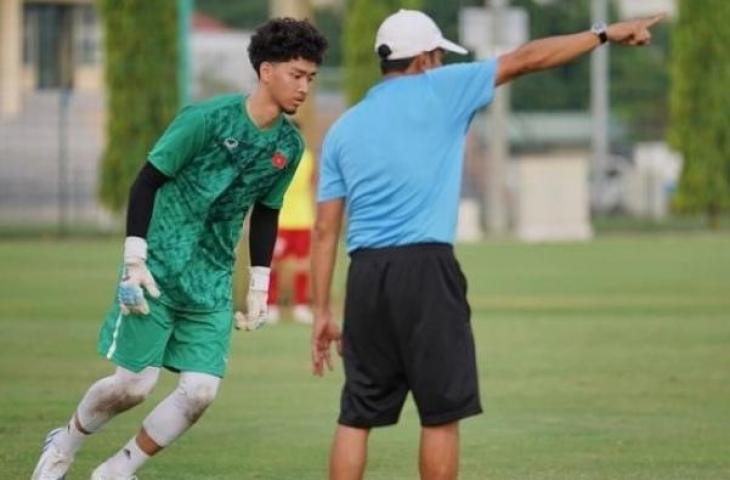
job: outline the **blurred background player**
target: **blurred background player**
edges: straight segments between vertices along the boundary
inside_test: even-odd
[[[275,323],[281,318],[280,304],[283,279],[292,278],[292,317],[297,322],[310,325],[314,319],[310,305],[309,265],[312,227],[314,222],[314,201],[315,165],[314,154],[306,148],[291,184],[284,197],[284,203],[279,216],[279,225],[270,278],[268,317],[267,323]]]

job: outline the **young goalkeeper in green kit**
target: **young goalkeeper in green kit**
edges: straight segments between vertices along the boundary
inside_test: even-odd
[[[270,266],[282,200],[304,150],[302,136],[283,114],[293,114],[304,101],[328,43],[309,22],[276,18],[258,28],[249,45],[249,58],[260,79],[256,90],[249,96],[238,94],[221,96],[183,109],[155,145],[130,192],[122,278],[116,303],[103,324],[98,351],[117,365],[115,373],[91,385],[66,426],[50,432],[32,479],[63,480],[81,443],[116,415],[141,403],[155,386],[162,366],[179,373],[179,385],[143,421],[141,430],[120,451],[101,464],[92,474],[92,479],[132,480],[138,468],[150,457],[173,442],[198,420],[213,400],[225,371],[232,324],[232,277],[236,247],[245,215],[250,209],[250,283],[247,315],[236,323],[239,328],[254,329],[265,322]]]

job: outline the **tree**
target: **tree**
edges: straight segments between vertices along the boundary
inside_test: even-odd
[[[102,161],[100,195],[102,203],[115,211],[121,211],[126,204],[130,185],[144,161],[150,148],[172,118],[178,107],[178,33],[177,2],[170,1],[130,0],[100,0],[99,4],[104,28],[105,76],[107,96],[107,122],[106,129],[107,141]]]
[[[267,21],[269,16],[269,0],[250,0],[242,1],[220,0],[196,0],[195,7],[206,14],[216,18],[232,27],[249,30],[252,30],[259,25]]]
[[[667,126],[668,110],[667,94],[669,82],[666,59],[668,55],[669,26],[662,24],[655,27],[651,46],[639,49],[627,48],[615,45],[610,47],[610,93],[612,113],[625,122],[632,140],[654,140],[663,138]],[[590,109],[590,61],[586,57],[578,61],[516,81],[513,86],[511,100],[515,111],[586,110]],[[573,1],[557,1],[547,4],[540,4],[534,0],[512,0],[511,5],[527,9],[530,20],[530,35],[531,39],[577,32],[586,30],[590,24],[590,4],[589,0]],[[614,4],[610,4],[610,20],[616,20],[618,15]]]
[[[314,13],[318,25],[330,41],[330,47],[324,61],[324,65],[335,67],[346,63],[345,81],[348,102],[352,103],[360,98],[368,88],[378,81],[380,76],[371,44],[380,21],[399,7],[420,8],[434,18],[448,39],[458,40],[459,27],[458,22],[461,7],[486,5],[484,0],[460,0],[456,1],[430,0],[403,1],[393,0],[346,0],[345,9],[322,7]],[[667,65],[670,27],[661,23],[653,30],[654,38],[650,47],[638,49],[613,47],[610,54],[611,70],[610,96],[613,113],[625,123],[631,140],[656,140],[664,137],[668,118],[668,93],[669,78]],[[590,107],[590,63],[587,58],[552,70],[523,78],[513,84],[511,99],[513,110],[518,111],[586,110]],[[510,6],[526,8],[530,17],[530,39],[585,30],[590,26],[590,0],[564,0],[548,3],[535,0],[510,0]],[[235,26],[251,28],[266,18],[266,0],[250,0],[246,2],[231,2],[227,0],[197,0],[196,7]],[[471,58],[452,54],[446,56],[446,62],[467,61]],[[617,10],[611,7],[611,18],[616,19]],[[349,53],[343,53],[339,47],[347,48]]]
[[[670,139],[673,145],[684,156],[684,166],[675,203],[682,212],[705,212],[712,227],[717,227],[720,213],[730,207],[730,124],[728,117],[730,106],[730,3],[726,0],[705,0],[701,6],[688,0],[681,0],[679,4],[679,17],[673,33],[672,85],[670,101],[671,111]]]
[[[379,80],[380,76],[377,57],[374,51],[374,41],[377,28],[384,19],[399,8],[408,8],[415,9],[421,7],[421,0],[350,0],[347,5],[343,41],[345,89],[345,93],[348,104],[353,104],[360,100],[367,90]]]

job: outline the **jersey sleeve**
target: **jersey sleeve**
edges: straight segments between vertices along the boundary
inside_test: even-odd
[[[290,163],[282,174],[277,178],[275,182],[268,192],[261,198],[257,201],[267,207],[278,210],[282,208],[285,194],[292,180],[301,161],[304,151],[303,143],[301,140],[299,146],[294,155],[294,161]]]
[[[148,161],[161,172],[169,177],[174,177],[186,163],[200,152],[205,142],[205,118],[201,112],[192,107],[187,107],[179,113],[156,143],[148,156]]]
[[[322,202],[346,196],[346,185],[340,168],[339,159],[339,154],[333,132],[331,130],[326,137],[323,145],[320,166],[318,185],[318,202]]]
[[[494,96],[497,66],[497,59],[490,59],[485,61],[454,64],[430,70],[427,74],[436,95],[443,100],[448,110],[454,113],[456,119],[462,120],[471,118],[474,112],[490,103]]]

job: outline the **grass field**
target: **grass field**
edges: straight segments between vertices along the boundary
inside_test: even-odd
[[[469,280],[485,414],[463,424],[462,479],[582,479],[730,479],[730,236],[694,234],[682,236],[609,236],[585,245],[529,246],[503,242],[459,247],[459,255]],[[27,479],[37,457],[39,443],[47,430],[65,422],[88,385],[111,369],[94,351],[98,325],[112,297],[120,244],[118,240],[76,241],[13,240],[0,243],[0,479]],[[230,370],[216,403],[191,432],[140,471],[142,479],[324,479],[328,446],[338,407],[342,367],[323,380],[309,375],[307,327],[286,323],[253,334],[234,334]],[[418,427],[415,409],[409,400],[398,427],[376,431],[371,440],[369,479],[415,479]],[[174,386],[175,376],[165,374],[152,399],[112,422],[81,451],[69,478],[82,479],[135,432],[142,417]]]

